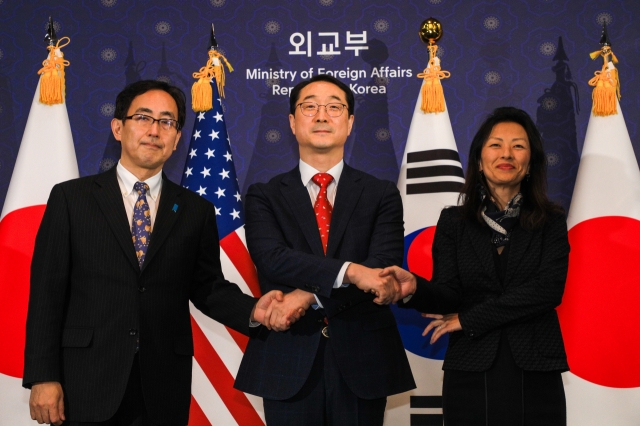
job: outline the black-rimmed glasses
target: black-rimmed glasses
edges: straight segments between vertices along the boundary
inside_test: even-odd
[[[297,105],[300,109],[302,114],[306,116],[311,117],[315,116],[319,112],[320,107],[324,107],[327,114],[331,117],[337,117],[341,116],[347,106],[343,104],[339,103],[329,103],[325,105],[321,105],[314,102],[302,102]]]
[[[177,120],[165,118],[156,119],[150,116],[143,114],[133,114],[133,115],[125,117],[123,121],[129,119],[133,121],[137,125],[144,128],[149,128],[157,121],[161,129],[165,131],[168,131],[174,128],[179,131],[179,126]]]

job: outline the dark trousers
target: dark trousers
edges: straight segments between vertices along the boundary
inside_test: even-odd
[[[123,399],[115,415],[109,420],[102,422],[69,422],[68,426],[160,426],[154,423],[149,420],[143,396],[138,355],[136,353]]]
[[[379,426],[383,425],[386,398],[369,400],[358,398],[348,387],[341,375],[331,349],[331,338],[322,337],[320,345],[310,375],[300,391],[292,398],[285,400],[274,400],[264,399],[264,408],[267,426]]]
[[[448,370],[444,371],[443,394],[444,426],[566,426],[566,406],[564,390],[560,372],[524,371],[515,364],[507,339],[502,335],[498,354],[491,369],[485,372],[471,372]]]

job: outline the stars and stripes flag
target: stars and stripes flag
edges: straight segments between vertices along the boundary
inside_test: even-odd
[[[431,248],[440,211],[446,206],[457,205],[458,194],[464,182],[464,176],[446,104],[444,112],[434,113],[424,113],[421,109],[421,99],[419,93],[409,131],[398,183],[404,206],[405,244],[404,268],[428,279],[432,277],[432,261]],[[418,387],[412,391],[390,397],[384,425],[442,424],[442,362],[448,341],[445,335],[433,345],[429,345],[429,337],[420,335],[430,320],[421,317],[417,311],[398,308],[392,305],[415,380]],[[435,62],[439,65],[438,57]]]
[[[568,275],[562,303],[558,309],[564,342],[571,371],[563,375],[567,404],[567,420],[569,426],[595,426],[605,425],[628,426],[640,424],[640,411],[636,405],[640,397],[640,333],[637,326],[637,314],[640,301],[640,275],[637,270],[640,254],[640,172],[620,105],[616,100],[617,112],[607,116],[596,116],[592,111],[586,134],[567,222],[571,247]],[[613,62],[608,62],[608,69],[614,69]]]
[[[214,204],[221,249],[220,258],[223,272],[226,279],[239,285],[245,293],[255,296],[260,295],[257,273],[246,247],[244,232],[244,211],[224,116],[223,104],[215,80],[212,79],[213,109],[197,113],[182,179],[183,186],[197,193]],[[264,425],[264,417],[261,399],[234,389],[233,385],[240,362],[248,341],[247,337],[210,319],[191,306],[194,353],[192,399],[189,426],[234,425],[247,426]]]
[[[29,415],[29,391],[22,388],[27,309],[29,296],[30,268],[36,237],[51,189],[56,184],[79,176],[78,168],[67,110],[65,102],[49,106],[40,102],[40,81],[37,86],[0,218],[0,276],[0,339],[2,346],[0,353],[0,425],[25,426],[34,424]]]

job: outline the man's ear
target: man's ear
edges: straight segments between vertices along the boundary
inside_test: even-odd
[[[121,141],[122,135],[123,122],[119,119],[113,118],[111,122],[111,127],[113,135],[116,140]]]
[[[181,135],[181,131],[177,131],[177,132],[174,144],[173,150],[174,152],[177,148]]]
[[[290,127],[292,131],[292,132],[295,136],[295,117],[293,114],[289,114],[289,119]]]

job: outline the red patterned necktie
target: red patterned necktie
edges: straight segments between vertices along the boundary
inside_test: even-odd
[[[328,199],[327,190],[328,186],[333,180],[333,176],[327,173],[319,173],[313,176],[312,181],[321,188],[318,194],[314,205],[314,209],[322,243],[325,254],[327,249],[332,212],[332,206]]]

